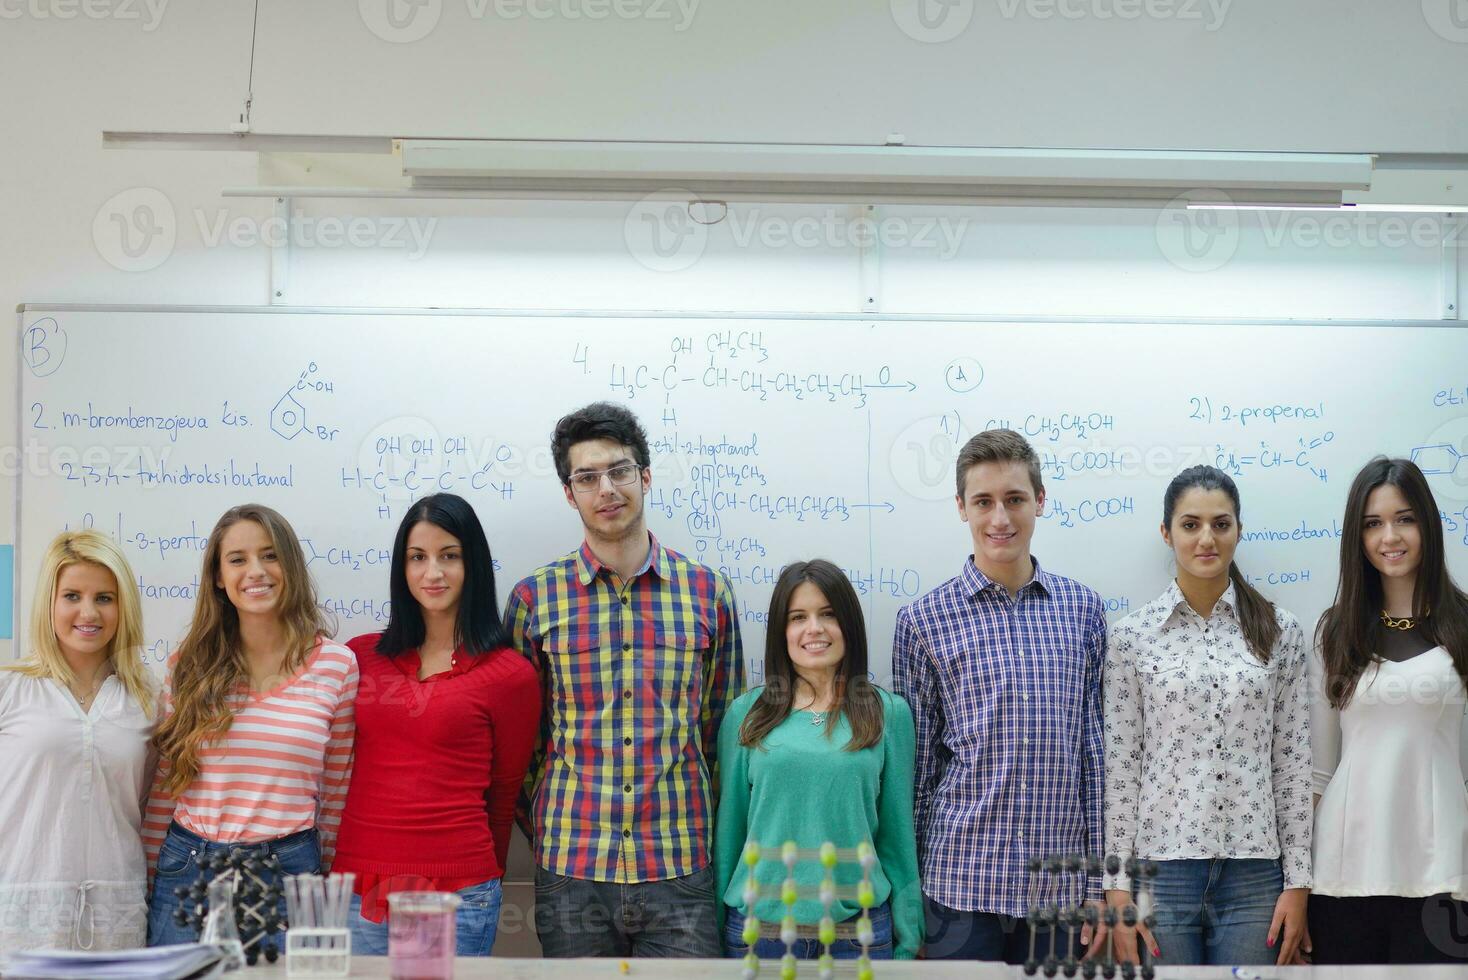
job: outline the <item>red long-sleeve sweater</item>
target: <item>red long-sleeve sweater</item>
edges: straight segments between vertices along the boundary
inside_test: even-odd
[[[355,871],[365,917],[379,921],[385,909],[387,879],[417,879],[417,884],[452,890],[504,875],[515,805],[538,732],[540,701],[538,678],[529,661],[507,647],[478,656],[456,652],[451,669],[418,681],[419,652],[407,651],[390,659],[375,651],[380,633],[356,637],[347,644],[357,655],[359,674],[353,771],[338,836],[334,871]]]

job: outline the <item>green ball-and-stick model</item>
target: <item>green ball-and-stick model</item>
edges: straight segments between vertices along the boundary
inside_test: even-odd
[[[843,857],[834,843],[828,841],[821,845],[816,855],[823,870],[818,896],[823,911],[816,934],[823,951],[816,961],[820,980],[831,980],[835,971],[835,961],[829,949],[837,942],[837,925],[830,912],[836,899],[835,870]],[[857,904],[862,908],[855,925],[855,939],[862,952],[856,963],[858,980],[873,980],[874,975],[868,950],[875,944],[875,934],[870,915],[875,902],[872,874],[877,865],[876,853],[870,843],[863,841],[855,850],[856,863],[862,868],[862,878],[857,885]],[[795,980],[799,961],[792,952],[799,937],[799,928],[792,911],[800,896],[793,872],[802,856],[809,858],[793,841],[787,841],[779,848],[779,859],[786,869],[786,876],[780,888],[780,899],[785,911],[780,924],[780,939],[786,946],[780,969],[781,980]],[[753,950],[760,938],[761,924],[753,911],[762,894],[754,872],[765,857],[761,844],[750,840],[742,853],[747,875],[743,898],[748,914],[744,924],[743,938],[750,951],[744,958],[743,980],[756,980],[762,962]]]

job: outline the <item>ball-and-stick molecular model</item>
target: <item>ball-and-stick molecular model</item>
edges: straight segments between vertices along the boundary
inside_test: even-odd
[[[1125,862],[1117,856],[1056,855],[1031,858],[1026,865],[1030,878],[1030,907],[1025,919],[1030,930],[1028,957],[1022,969],[1027,977],[1042,973],[1049,979],[1060,973],[1069,979],[1079,974],[1086,980],[1094,980],[1098,972],[1104,980],[1113,980],[1119,972],[1122,980],[1154,980],[1155,970],[1147,943],[1138,943],[1139,963],[1117,962],[1115,955],[1115,931],[1118,924],[1133,928],[1140,923],[1150,929],[1155,926],[1153,883],[1159,867],[1153,862],[1128,858]],[[1124,866],[1136,889],[1135,900],[1119,909],[1108,905],[1103,911],[1083,902],[1085,876],[1118,874]],[[1082,926],[1094,928],[1103,923],[1107,930],[1105,946],[1100,953],[1082,949],[1081,954],[1092,953],[1089,958],[1078,958],[1077,942]],[[1037,949],[1037,932],[1048,932],[1048,949]],[[1056,937],[1062,928],[1066,933],[1065,949],[1059,948]]]
[[[779,938],[786,948],[780,962],[780,980],[796,980],[800,961],[793,953],[801,935],[793,909],[803,895],[795,877],[795,868],[802,859],[819,861],[822,875],[817,896],[823,911],[815,932],[822,952],[815,962],[820,980],[831,980],[835,972],[835,960],[830,950],[838,940],[838,928],[831,911],[837,899],[836,869],[842,862],[843,854],[832,841],[823,843],[816,852],[802,851],[794,841],[787,841],[777,849],[764,847],[751,840],[742,853],[747,875],[742,897],[747,912],[742,937],[749,950],[744,959],[743,979],[753,980],[760,975],[761,962],[754,948],[761,938],[761,923],[755,912],[756,903],[765,897],[756,878],[756,868],[763,862],[774,860],[770,855],[775,853],[786,871],[778,895],[784,911],[779,924]],[[854,937],[861,950],[856,969],[857,980],[873,980],[874,974],[869,952],[876,939],[870,913],[876,903],[872,874],[877,866],[877,857],[871,843],[863,841],[854,850],[855,863],[862,869],[862,877],[856,887],[856,901],[861,910],[856,919]]]
[[[181,903],[172,915],[176,924],[204,932],[202,940],[234,947],[249,965],[255,965],[262,954],[268,962],[275,962],[281,952],[274,936],[286,928],[278,906],[284,892],[279,883],[281,864],[273,854],[261,854],[255,849],[242,847],[224,851],[207,852],[198,858],[199,875],[192,884],[176,886],[175,893]],[[224,902],[228,907],[213,907]]]

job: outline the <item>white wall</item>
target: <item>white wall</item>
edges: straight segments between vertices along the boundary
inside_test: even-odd
[[[290,70],[256,73],[256,120],[267,130],[405,135],[870,143],[898,131],[915,144],[1350,151],[1463,151],[1468,145],[1468,117],[1445,109],[1454,94],[1468,89],[1468,20],[1455,0],[607,0],[363,0],[361,4],[262,0],[260,50]],[[1438,101],[1445,111],[1402,111]],[[386,16],[391,3],[402,16],[395,27]]]

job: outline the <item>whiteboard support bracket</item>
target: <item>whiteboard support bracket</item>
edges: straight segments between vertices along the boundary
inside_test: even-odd
[[[283,230],[283,241],[271,247],[271,261],[269,291],[269,305],[284,305],[289,302],[288,291],[288,280],[291,242],[293,238],[291,223],[292,199],[288,197],[275,197],[274,202],[274,216],[277,226]]]
[[[1441,318],[1445,320],[1463,319],[1459,283],[1459,269],[1460,255],[1468,254],[1468,241],[1464,241],[1468,233],[1468,223],[1463,214],[1451,213],[1443,216],[1441,220]]]
[[[853,205],[850,210],[853,223],[853,233],[857,234],[860,269],[860,309],[865,313],[879,312],[881,308],[880,283],[880,241],[877,231],[879,216],[875,205]]]

